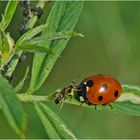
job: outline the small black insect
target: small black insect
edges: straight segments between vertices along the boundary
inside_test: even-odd
[[[21,35],[25,33],[26,32],[25,27],[27,26],[23,23],[21,23],[19,27],[19,32]]]
[[[23,16],[26,18],[28,18],[29,14],[30,13],[29,8],[24,8],[23,12]]]
[[[27,59],[27,57],[26,53],[22,53],[22,54],[19,59],[19,63],[23,63],[21,62],[25,63]]]
[[[41,7],[37,7],[33,5],[31,5],[30,1],[26,0],[22,0],[19,2],[21,7],[23,7],[23,18],[19,28],[19,32],[21,35],[25,33],[27,29],[27,25],[29,20],[30,19],[32,14],[36,16],[37,16],[38,19],[42,16],[43,12],[42,8]]]
[[[30,6],[30,2],[27,0],[20,0],[19,3],[21,7],[25,7],[25,8]]]
[[[22,8],[23,6],[23,19],[21,23],[19,28],[19,32],[21,35],[25,33],[26,31],[26,27],[27,23],[30,18],[30,9],[31,5],[30,7],[30,1],[24,0],[19,2],[21,6]]]
[[[56,91],[55,96],[55,103],[58,104],[61,102],[64,96],[64,93],[61,91]]]
[[[67,97],[65,96],[70,96],[71,98],[72,94],[71,96],[72,89],[73,91],[77,90],[77,86],[73,81],[71,84],[65,87],[61,90],[56,91],[55,94],[55,103],[58,104],[61,102],[63,101],[61,100],[63,100]]]

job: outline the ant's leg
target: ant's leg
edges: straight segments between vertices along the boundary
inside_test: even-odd
[[[64,102],[63,100],[60,104],[59,108],[57,112],[60,113],[61,110],[64,104]]]
[[[59,108],[57,112],[60,113],[61,110],[64,104],[64,99],[65,101],[66,97],[62,97],[64,98],[61,100]]]

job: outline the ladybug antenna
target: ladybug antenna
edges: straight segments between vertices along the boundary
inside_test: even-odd
[[[76,78],[71,81],[71,85],[72,84],[76,85],[76,81],[78,81],[78,80],[81,76],[82,75],[77,75]]]
[[[75,81],[77,79],[78,80],[81,76],[81,74],[80,74],[76,76]]]

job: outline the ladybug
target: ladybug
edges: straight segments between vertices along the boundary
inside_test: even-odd
[[[102,75],[101,74],[97,75],[91,76],[83,80],[80,84],[78,88],[78,95],[80,102],[87,102],[87,103],[96,105],[98,104],[102,104],[104,105],[114,101],[122,94],[122,89],[120,84],[116,79],[112,77],[107,75]]]

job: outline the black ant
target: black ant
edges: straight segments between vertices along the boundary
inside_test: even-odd
[[[77,89],[77,84],[76,86],[75,82],[72,81],[72,83],[70,85],[66,86],[61,90],[57,90],[55,93],[55,103],[58,104],[63,101],[66,97],[67,96],[72,97],[72,95],[73,97],[72,92],[75,92]]]

